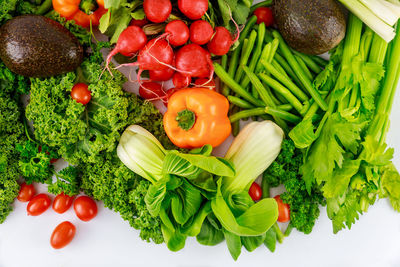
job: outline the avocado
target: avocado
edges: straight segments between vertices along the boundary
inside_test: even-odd
[[[67,29],[57,22],[45,17],[36,15],[22,15],[12,19],[0,27],[0,58],[9,69],[18,74],[29,77],[49,77],[73,71],[83,62],[83,48],[76,37]]]
[[[298,51],[307,54],[317,55],[325,53],[338,45],[345,36],[346,28],[346,18],[342,8],[335,0],[274,0],[274,12],[275,20],[279,30],[289,46]]]

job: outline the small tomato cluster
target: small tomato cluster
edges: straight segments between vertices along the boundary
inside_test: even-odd
[[[92,220],[97,214],[97,205],[94,200],[87,196],[79,196],[75,201],[73,196],[69,196],[63,193],[58,194],[54,199],[53,204],[49,195],[44,193],[37,194],[33,184],[27,184],[24,182],[21,186],[17,199],[21,202],[28,202],[27,209],[28,216],[38,216],[44,213],[52,205],[53,210],[58,213],[61,214],[67,211],[73,204],[75,213],[79,219],[86,222]],[[70,221],[64,221],[55,228],[51,236],[50,241],[51,246],[55,249],[61,249],[70,243],[75,236],[76,228]]]

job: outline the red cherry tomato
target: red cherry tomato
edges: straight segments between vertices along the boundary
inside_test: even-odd
[[[274,24],[274,20],[273,13],[271,9],[267,7],[258,7],[254,12],[254,14],[257,18],[257,22],[255,23],[259,24],[263,22],[264,22],[265,26],[268,27],[272,26]]]
[[[60,214],[61,214],[67,211],[72,205],[74,199],[75,198],[70,196],[63,194],[65,193],[61,193],[56,196],[53,202],[53,203],[52,207],[54,211]]]
[[[60,249],[64,247],[70,243],[73,239],[75,235],[76,231],[76,227],[70,222],[69,221],[65,221],[61,223],[60,223],[54,230],[51,236],[50,241],[51,246],[55,249]]]
[[[17,197],[17,199],[21,202],[27,202],[31,200],[34,197],[35,193],[35,189],[33,184],[27,185],[25,182],[21,185],[19,193]]]
[[[88,85],[87,85],[83,83],[79,83],[75,85],[74,86],[71,91],[71,96],[75,101],[84,105],[88,104],[90,102],[91,98],[91,93],[88,89]]]
[[[279,194],[273,198],[277,201],[278,205],[278,209],[279,213],[278,218],[278,222],[283,222],[281,223],[288,222],[290,219],[290,206],[282,201]]]
[[[216,85],[214,79],[210,80],[208,79],[210,78],[199,78],[195,80],[195,85],[202,87],[209,88],[211,90],[217,91],[216,90]]]
[[[27,206],[27,209],[28,215],[35,216],[41,215],[43,213],[49,208],[51,204],[51,200],[49,196],[46,194],[38,194],[31,199]]]
[[[139,92],[140,96],[144,98],[145,99],[156,99],[161,98],[165,96],[165,92],[164,92],[162,87],[161,84],[160,84],[153,82],[144,82],[140,85]]]
[[[257,201],[261,199],[262,195],[262,190],[260,186],[255,182],[253,182],[249,190],[249,194],[253,201]]]
[[[141,28],[149,23],[150,22],[146,19],[139,20],[133,19],[132,19],[129,25],[130,26],[137,26]]]
[[[78,218],[82,220],[83,221],[89,221],[94,218],[97,214],[97,206],[96,202],[89,197],[85,196],[81,196],[76,199],[74,203],[74,210]]]

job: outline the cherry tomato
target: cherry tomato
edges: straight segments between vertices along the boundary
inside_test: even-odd
[[[35,216],[41,215],[43,213],[49,208],[51,204],[51,200],[49,196],[47,194],[43,194],[43,193],[35,196],[31,199],[27,206],[27,209],[28,215]]]
[[[264,22],[265,26],[268,27],[272,26],[274,24],[274,20],[273,13],[271,9],[267,7],[258,7],[254,12],[254,14],[257,18],[257,22],[255,23],[259,24],[263,22]]]
[[[60,223],[54,230],[51,236],[50,241],[51,246],[55,249],[60,249],[64,247],[70,243],[73,239],[75,235],[76,231],[76,227],[70,222],[69,221],[65,221],[61,223]]]
[[[67,211],[72,205],[74,199],[75,198],[70,196],[63,194],[65,193],[61,193],[56,196],[53,202],[53,203],[52,207],[54,211],[60,214],[61,214]]]
[[[35,189],[33,184],[27,185],[25,182],[21,185],[19,193],[17,197],[17,199],[21,202],[27,202],[31,200],[34,197],[35,193]]]
[[[278,222],[283,222],[281,223],[288,222],[290,219],[290,206],[282,201],[280,197],[280,195],[278,195],[274,197],[278,204],[278,209],[279,213],[278,218]]]
[[[88,104],[90,102],[91,98],[91,93],[88,89],[88,85],[87,85],[83,83],[79,83],[75,85],[74,86],[71,91],[71,96],[75,101],[84,105]]]
[[[261,199],[262,195],[262,190],[260,186],[255,182],[253,182],[249,190],[249,194],[253,201],[257,201]]]
[[[140,85],[139,92],[140,96],[144,98],[145,99],[156,99],[161,98],[165,96],[165,92],[164,92],[162,87],[161,84],[160,84],[153,82],[144,82]]]
[[[89,221],[94,218],[97,214],[97,206],[96,202],[89,197],[85,196],[80,196],[75,200],[74,205],[74,210],[77,216],[77,217],[83,221]]]
[[[137,26],[141,28],[149,23],[150,22],[146,19],[139,20],[133,19],[132,19],[129,25],[130,26]]]
[[[195,80],[195,85],[204,87],[214,91],[216,91],[216,87],[214,79],[210,80],[208,79],[210,78],[199,78]]]

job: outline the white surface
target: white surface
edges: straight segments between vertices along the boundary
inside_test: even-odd
[[[244,250],[236,263],[232,259],[224,242],[212,248],[198,244],[194,238],[189,238],[184,249],[175,253],[168,250],[166,246],[143,242],[139,236],[139,232],[132,228],[115,213],[103,207],[102,203],[98,203],[99,209],[98,216],[90,222],[80,221],[75,215],[72,208],[64,214],[60,215],[54,212],[51,208],[39,217],[31,217],[26,214],[26,204],[18,201],[14,202],[14,211],[0,227],[0,267],[94,267],[153,266],[202,267],[241,266],[250,266],[254,263],[258,266],[335,267],[373,267],[400,267],[400,214],[394,212],[387,200],[382,200],[370,208],[350,230],[343,230],[334,236],[332,232],[331,221],[327,218],[325,209],[321,209],[321,215],[310,235],[305,235],[294,230],[282,245],[277,245],[276,253],[272,253],[263,246],[251,253]],[[53,250],[49,243],[51,233],[58,224],[66,220],[72,221],[77,227],[76,236],[70,245],[60,250]],[[396,149],[394,163],[400,168],[400,102],[400,94],[398,90],[392,114],[392,125],[388,138],[388,144]],[[45,186],[35,188],[39,192],[47,192]]]

